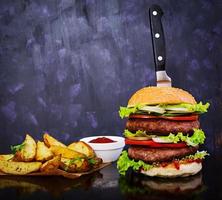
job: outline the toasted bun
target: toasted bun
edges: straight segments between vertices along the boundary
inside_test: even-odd
[[[128,103],[128,107],[132,107],[138,105],[147,105],[166,104],[175,104],[184,103],[195,104],[196,102],[193,96],[189,93],[181,89],[172,87],[146,87],[139,90],[135,93],[132,96],[129,100]]]
[[[193,163],[180,164],[180,169],[176,169],[173,165],[174,164],[164,167],[157,167],[151,168],[151,169],[146,171],[142,170],[141,169],[141,173],[146,175],[148,176],[155,177],[153,176],[167,178],[182,177],[186,177],[188,176],[197,174],[202,168],[202,163],[192,162]]]

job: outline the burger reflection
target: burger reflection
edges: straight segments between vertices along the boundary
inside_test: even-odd
[[[193,176],[182,178],[161,178],[153,177],[153,178],[132,172],[131,172],[124,176],[119,177],[119,184],[121,192],[125,197],[125,198],[129,200],[134,199],[145,199],[149,200],[158,199],[170,200],[177,199],[198,199],[202,193],[202,192],[206,190],[206,185],[205,187],[202,181],[202,174],[200,173]]]
[[[63,193],[72,189],[86,189],[90,188],[97,179],[100,179],[104,176],[99,172],[95,172],[92,174],[88,174],[90,175],[80,177],[76,179],[69,179],[61,177],[57,177],[53,176],[49,177],[39,177],[17,176],[2,176],[0,180],[0,190],[2,189],[11,188],[15,189],[19,195],[20,196],[26,196],[38,191],[46,192],[53,196],[57,198],[61,196]]]

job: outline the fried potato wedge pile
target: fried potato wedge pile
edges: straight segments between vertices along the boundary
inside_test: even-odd
[[[102,163],[102,159],[97,157],[93,149],[89,145],[82,141],[77,141],[70,144],[66,145],[56,139],[47,133],[43,134],[43,141],[35,141],[31,135],[27,134],[23,142],[19,145],[11,146],[12,154],[0,155],[0,171],[7,174],[22,175],[28,174],[34,172],[52,172],[58,169],[61,169],[68,172],[74,173],[79,172],[77,173],[85,172],[98,167]]]

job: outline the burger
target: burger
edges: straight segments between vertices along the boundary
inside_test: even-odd
[[[129,169],[152,177],[184,177],[196,174],[202,169],[202,160],[209,154],[205,151],[198,151],[200,145],[204,144],[205,138],[205,133],[200,128],[199,115],[208,111],[209,103],[204,104],[201,102],[197,103],[193,96],[184,90],[172,87],[146,87],[139,90],[129,99],[127,107],[120,107],[119,114],[121,118],[127,118],[126,129],[124,130],[125,142],[129,146],[128,150],[123,151],[117,162],[117,167],[121,175],[125,175]]]

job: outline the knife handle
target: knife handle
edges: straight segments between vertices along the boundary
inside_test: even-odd
[[[155,67],[156,71],[165,71],[166,52],[165,51],[165,41],[163,29],[161,19],[163,15],[163,12],[159,5],[152,5],[149,10],[150,24],[151,33],[152,39],[153,52],[154,56]]]

